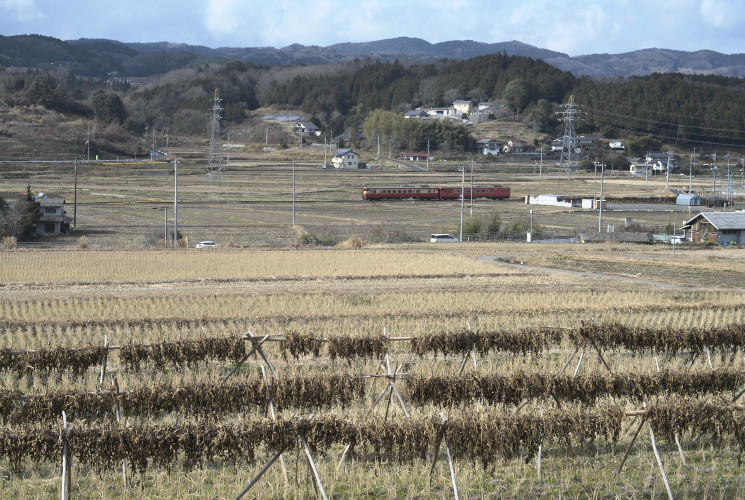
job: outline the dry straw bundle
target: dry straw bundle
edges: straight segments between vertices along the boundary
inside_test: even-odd
[[[675,371],[665,371],[650,375],[632,373],[618,374],[569,375],[519,371],[505,375],[482,373],[466,376],[451,375],[445,376],[409,376],[407,386],[412,403],[421,405],[429,403],[448,407],[470,403],[476,400],[491,404],[497,403],[516,405],[527,399],[553,399],[593,405],[601,397],[627,397],[641,401],[651,396],[675,393],[692,396],[738,390],[745,382],[745,372],[732,369],[720,369],[709,372],[698,373]]]
[[[626,411],[621,405],[609,405],[596,408],[570,407],[538,413],[466,412],[453,414],[445,421],[437,417],[422,417],[391,422],[376,418],[362,420],[341,418],[331,415],[290,419],[247,419],[238,424],[185,424],[166,426],[73,428],[64,434],[76,461],[99,470],[113,470],[126,457],[137,471],[142,472],[151,467],[171,468],[180,462],[185,470],[218,460],[230,463],[252,463],[262,448],[267,455],[292,448],[302,435],[315,452],[327,452],[333,445],[350,444],[350,452],[360,457],[367,453],[377,460],[410,460],[425,457],[445,436],[454,459],[479,460],[484,467],[491,467],[499,459],[520,457],[527,461],[536,455],[541,444],[554,443],[564,448],[603,440],[610,443],[617,443]],[[710,434],[718,438],[726,434],[735,434],[741,447],[745,446],[743,413],[731,406],[698,400],[685,399],[677,402],[657,404],[648,408],[645,417],[660,435],[673,440],[675,433],[689,432]],[[59,461],[62,433],[60,429],[23,427],[18,429],[0,429],[0,459],[7,458],[13,471],[20,472],[26,460],[52,462]]]
[[[464,355],[475,349],[480,355],[485,355],[492,351],[526,354],[528,353],[539,354],[549,347],[560,343],[564,335],[563,330],[550,328],[537,327],[515,331],[484,331],[465,329],[460,331],[435,333],[430,335],[412,338],[410,344],[411,352],[420,356],[427,354],[458,355]]]
[[[347,360],[366,359],[381,359],[388,352],[390,345],[390,341],[387,336],[379,335],[372,335],[368,336],[357,336],[351,337],[341,336],[337,336],[330,338],[328,348],[329,355],[333,361],[338,358]]]
[[[290,377],[272,380],[268,385],[262,379],[225,383],[203,382],[186,385],[173,386],[165,384],[139,387],[122,393],[106,392],[62,392],[24,396],[15,391],[0,391],[0,417],[6,425],[10,423],[18,425],[34,422],[55,421],[64,410],[70,419],[103,420],[115,418],[114,410],[118,400],[125,416],[157,417],[163,414],[177,412],[181,415],[200,417],[212,417],[245,411],[257,407],[265,407],[271,400],[281,408],[329,408],[333,406],[346,406],[365,395],[365,381],[357,375],[337,374],[324,374],[306,377]]]
[[[77,377],[92,366],[99,365],[108,350],[102,346],[93,346],[78,348],[70,348],[60,346],[51,348],[32,351],[14,351],[8,348],[0,348],[0,371],[8,371],[15,372],[18,376],[36,371],[51,372],[70,372]]]
[[[645,417],[655,431],[664,438],[673,441],[676,434],[681,435],[685,433],[712,435],[715,439],[720,440],[724,434],[734,435],[739,443],[741,454],[745,447],[745,414],[727,402],[682,398],[662,404],[653,405],[648,409]]]
[[[485,466],[494,463],[499,457],[509,458],[521,453],[528,457],[534,456],[540,442],[554,440],[565,445],[603,438],[617,440],[623,410],[616,406],[601,410],[570,409],[541,416],[533,414],[510,416],[502,414],[470,415],[457,416],[444,423],[437,417],[426,417],[389,422],[378,419],[355,420],[326,415],[309,418],[271,420],[267,419],[247,420],[237,424],[190,424],[121,428],[110,426],[69,430],[65,435],[76,462],[90,466],[97,470],[112,470],[126,457],[137,472],[143,472],[150,467],[171,468],[181,460],[183,468],[190,469],[219,459],[233,463],[253,462],[260,447],[272,454],[293,447],[300,436],[305,437],[311,449],[317,452],[326,452],[336,444],[350,444],[350,452],[359,455],[370,453],[376,459],[405,461],[425,457],[444,434],[456,458],[479,459]],[[9,458],[13,471],[21,471],[24,460],[56,462],[60,455],[61,431],[38,428],[23,428],[18,430],[0,429],[0,458]]]
[[[216,360],[237,362],[245,356],[245,341],[239,336],[227,337],[207,338],[168,342],[149,345],[140,345],[132,343],[121,346],[119,357],[122,364],[129,369],[138,370],[144,364],[161,367],[169,365],[180,368],[184,366],[192,366],[210,359]]]
[[[707,348],[725,351],[731,351],[745,346],[745,324],[736,324],[713,328],[703,328],[677,329],[669,326],[657,328],[632,327],[616,323],[610,323],[597,325],[583,323],[579,329],[568,331],[568,336],[575,346],[582,347],[589,345],[599,348],[617,349],[621,348],[636,352],[649,352],[675,354],[682,352],[690,352],[696,354],[704,353]]]

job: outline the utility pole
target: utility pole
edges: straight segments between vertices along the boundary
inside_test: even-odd
[[[541,147],[540,150],[540,158],[539,175],[539,179],[542,179],[542,174],[543,156],[543,147]]]
[[[472,157],[471,159],[471,178],[470,199],[470,209],[469,216],[472,217],[473,215],[473,200],[474,180],[474,175],[473,171],[474,167],[474,161]]]
[[[168,207],[165,207],[164,210],[164,249],[167,248],[168,228]]]
[[[694,148],[691,157],[689,169],[689,194],[692,194],[692,172],[696,154],[696,148]]]
[[[666,179],[666,190],[670,189],[669,188],[670,165],[670,159],[672,154],[669,150],[667,153]]]
[[[430,152],[430,141],[428,138],[427,145],[427,149],[426,170],[429,171]]]
[[[151,156],[151,162],[154,161],[156,145],[156,134],[155,125],[154,122],[151,128],[152,134]]]
[[[461,169],[462,174],[461,191],[461,202],[460,225],[460,236],[459,240],[462,242],[463,241],[464,207],[464,192],[465,170],[465,166],[462,166]]]
[[[173,241],[173,249],[177,248],[178,236],[178,167],[179,161],[175,158],[172,163],[174,164],[174,218]]]
[[[229,168],[230,150],[230,135],[228,131],[227,138],[227,143],[226,162],[226,168]]]
[[[295,226],[296,220],[296,185],[295,166],[295,162],[293,159],[292,164],[292,178],[293,182],[292,205],[292,225]]]
[[[602,220],[603,212],[604,190],[604,169],[605,165],[603,161],[601,164],[601,187],[599,205],[599,215],[598,228],[598,232],[602,233]]]
[[[91,161],[90,160],[90,125],[87,130],[87,137],[86,141],[87,149],[87,162]]]
[[[74,195],[73,218],[73,229],[77,228],[76,227],[77,199],[77,186],[78,166],[77,157],[75,157],[74,166]]]

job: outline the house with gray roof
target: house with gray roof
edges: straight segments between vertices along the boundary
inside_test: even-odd
[[[486,155],[491,154],[496,156],[500,154],[500,144],[496,141],[489,138],[479,140],[476,144],[476,148],[481,154]]]
[[[64,207],[65,203],[65,199],[61,197],[47,195],[42,197],[35,198],[35,201],[39,203],[42,215],[35,225],[35,234],[40,235],[54,235],[65,234],[69,232],[71,219],[67,215]]]
[[[313,134],[317,135],[320,133],[320,129],[313,122],[307,121],[298,121],[296,124],[296,128],[303,134]]]
[[[694,242],[710,242],[728,245],[741,245],[745,244],[745,212],[702,212],[692,218],[684,224],[681,228],[685,233],[685,239]]]
[[[341,169],[359,169],[359,154],[355,152],[351,149],[341,149],[335,153],[332,159],[332,163],[334,168]]]

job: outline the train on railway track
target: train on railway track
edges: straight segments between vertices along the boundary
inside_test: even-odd
[[[480,198],[504,200],[510,198],[510,187],[498,185],[490,186],[457,187],[449,186],[389,186],[363,187],[362,198],[369,201],[380,200],[409,199],[436,200],[453,200],[460,199],[462,190],[464,198]]]

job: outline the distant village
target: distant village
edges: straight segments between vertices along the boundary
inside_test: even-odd
[[[458,121],[466,125],[478,124],[494,120],[504,112],[496,103],[488,102],[476,103],[468,100],[457,100],[449,107],[424,107],[405,112],[402,116],[406,119],[427,120],[449,120]],[[561,137],[553,140],[548,147],[541,147],[523,140],[483,138],[476,142],[477,153],[486,156],[510,155],[514,157],[527,156],[547,156],[565,151],[567,146],[567,138]],[[628,159],[630,175],[642,177],[664,175],[681,169],[681,162],[678,155],[666,152],[656,152],[652,151],[642,156]],[[335,168],[352,169],[367,168],[367,164],[360,161],[358,153],[349,148],[352,139],[343,133],[331,138],[329,144],[338,149],[333,153],[329,166]],[[606,140],[597,135],[577,135],[574,139],[574,151],[579,155],[602,142],[607,149],[620,153],[625,153],[626,147],[623,141],[618,139]],[[314,122],[303,120],[300,115],[265,115],[262,119],[280,122],[294,122],[300,137],[321,137],[322,131]],[[415,162],[433,160],[433,156],[426,152],[409,152],[403,154],[403,160]]]

